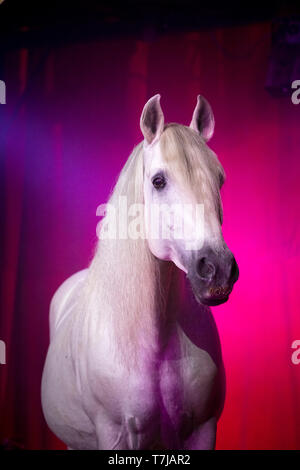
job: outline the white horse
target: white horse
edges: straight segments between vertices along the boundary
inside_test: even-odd
[[[109,201],[111,208],[103,220],[97,250],[89,268],[74,275],[63,283],[52,299],[50,310],[50,343],[42,379],[42,406],[48,426],[70,449],[213,449],[215,444],[216,424],[223,407],[225,386],[223,365],[218,332],[209,307],[226,301],[238,276],[238,267],[222,236],[222,208],[219,190],[225,177],[221,164],[206,143],[214,132],[214,118],[208,102],[200,95],[189,127],[177,124],[165,124],[158,94],[145,104],[140,122],[144,140],[133,151],[123,169]],[[129,208],[136,202],[142,208],[138,220],[140,237],[132,229],[128,236],[111,236],[120,217],[120,196],[125,197]],[[203,207],[201,237],[195,228],[195,211],[178,210],[183,207]],[[180,237],[176,231],[181,221],[186,230]],[[152,223],[158,224],[160,236],[153,234]],[[162,227],[167,225],[169,237],[161,237]],[[155,205],[159,208],[154,217],[150,209]]]

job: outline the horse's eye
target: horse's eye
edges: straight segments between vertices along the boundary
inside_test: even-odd
[[[160,190],[164,188],[166,184],[166,181],[164,176],[162,175],[158,175],[153,178],[152,183],[155,189]]]

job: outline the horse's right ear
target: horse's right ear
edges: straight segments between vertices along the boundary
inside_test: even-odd
[[[164,125],[164,116],[160,104],[160,100],[161,96],[158,94],[148,100],[143,109],[140,120],[140,127],[145,139],[146,144],[150,145],[156,142],[160,137],[163,131]]]
[[[190,122],[190,127],[201,135],[206,142],[211,138],[214,132],[215,122],[213,113],[211,107],[206,99],[202,96],[198,94],[196,107],[195,107],[191,123]]]

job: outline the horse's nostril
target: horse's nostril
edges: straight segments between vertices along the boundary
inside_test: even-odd
[[[197,266],[197,272],[200,278],[204,280],[211,280],[213,277],[215,273],[215,265],[208,261],[207,257],[203,257],[198,261]]]
[[[237,264],[235,258],[233,258],[231,269],[230,276],[230,281],[234,283],[235,282],[236,282],[239,276],[239,269]]]

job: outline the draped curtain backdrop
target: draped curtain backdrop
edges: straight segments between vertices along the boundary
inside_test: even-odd
[[[6,342],[6,365],[0,365],[0,439],[9,438],[17,440],[29,449],[56,449],[65,447],[48,429],[42,414],[40,395],[41,376],[49,340],[48,313],[50,299],[59,285],[71,274],[87,266],[91,259],[96,241],[97,205],[105,202],[131,150],[142,138],[139,128],[139,118],[144,104],[153,94],[160,93],[166,120],[189,124],[198,94],[203,94],[211,103],[216,119],[215,135],[210,143],[225,168],[227,180],[222,190],[224,209],[224,237],[237,259],[240,269],[240,278],[228,302],[213,309],[221,340],[227,377],[227,393],[224,411],[219,423],[217,438],[217,449],[277,449],[300,448],[300,367],[291,362],[292,342],[300,338],[299,291],[299,190],[300,106],[293,105],[290,98],[272,98],[264,88],[270,50],[270,23],[170,35],[151,40],[122,39],[98,41],[46,49],[40,48],[13,50],[5,54],[2,77],[7,87],[6,105],[0,105],[1,131],[1,214],[1,284],[0,339]]]

